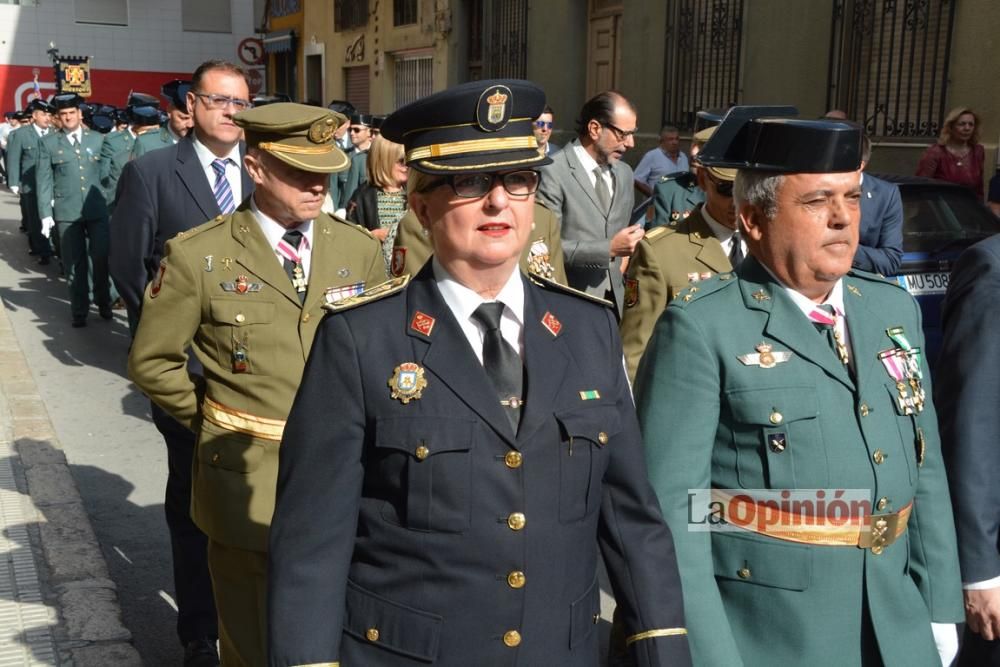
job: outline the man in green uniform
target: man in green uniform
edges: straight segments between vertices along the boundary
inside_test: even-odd
[[[347,158],[334,144],[333,131],[342,119],[325,109],[290,103],[280,103],[235,114],[234,121],[244,129],[248,150],[244,163],[255,184],[254,194],[232,214],[214,219],[169,241],[157,276],[148,289],[129,361],[129,376],[159,405],[179,422],[198,433],[193,476],[192,517],[209,538],[208,557],[218,612],[222,664],[261,665],[266,663],[265,592],[268,530],[274,506],[279,441],[325,304],[350,296],[387,279],[380,244],[365,230],[320,213],[329,174],[347,167]],[[204,383],[193,382],[186,369],[189,346],[204,366]]]
[[[748,115],[738,107],[732,110],[698,156],[704,166],[739,168],[735,189],[738,216],[750,255],[734,273],[724,273],[686,289],[667,308],[655,329],[634,386],[651,479],[674,537],[682,580],[694,664],[737,666],[802,665],[848,667],[883,665],[934,667],[949,663],[958,644],[954,624],[964,618],[955,534],[923,344],[919,307],[911,296],[890,281],[850,268],[859,239],[861,128],[848,122]]]
[[[659,182],[655,184],[652,195],[654,211],[653,221],[648,225],[648,230],[662,225],[673,226],[688,218],[698,206],[705,201],[705,192],[699,186],[695,171],[680,171],[662,176]],[[690,149],[692,161],[694,161],[701,146],[707,139],[702,130],[693,137]]]
[[[135,159],[150,151],[174,145],[190,131],[193,125],[192,116],[187,110],[186,96],[191,87],[191,82],[184,80],[172,80],[162,86],[162,95],[168,100],[167,117],[166,123],[156,130],[138,133],[132,149],[131,158]]]
[[[625,309],[621,323],[621,334],[629,378],[633,381],[640,360],[656,322],[666,306],[681,290],[692,284],[733,268],[732,260],[745,256],[745,244],[735,232],[736,220],[732,197],[732,189],[737,170],[694,166],[700,190],[706,193],[706,202],[697,206],[692,214],[675,226],[659,226],[647,233],[637,246],[627,268],[625,279]],[[706,141],[715,128],[709,128],[699,133],[702,141]]]
[[[129,125],[123,129],[109,133],[106,137],[102,148],[101,161],[101,174],[107,195],[108,207],[113,211],[118,181],[125,164],[131,159],[133,147],[140,129],[158,124],[159,101],[155,97],[141,93],[130,93],[125,113]]]
[[[31,123],[20,126],[8,135],[7,157],[8,186],[14,194],[19,196],[22,219],[22,225],[27,233],[30,254],[38,256],[39,265],[49,265],[52,251],[48,238],[42,234],[42,227],[38,212],[36,193],[36,167],[42,139],[49,131],[50,115],[53,109],[48,103],[40,99],[36,99],[29,104],[27,110],[31,115]]]
[[[90,304],[91,285],[88,276],[92,265],[93,277],[93,299],[103,319],[112,320],[108,258],[109,233],[108,228],[108,211],[101,179],[101,158],[104,136],[84,127],[79,106],[83,101],[80,96],[71,93],[54,96],[51,101],[57,112],[62,128],[61,132],[50,132],[42,139],[36,173],[38,214],[42,222],[43,233],[49,235],[54,227],[59,236],[60,254],[69,285],[72,327],[85,327]]]
[[[532,240],[521,253],[520,267],[523,272],[538,275],[565,285],[566,279],[558,220],[553,213],[537,202],[533,208]],[[391,268],[392,275],[397,277],[405,274],[416,275],[431,255],[433,251],[428,233],[421,225],[413,211],[408,211],[400,221],[398,227],[394,245]]]
[[[345,209],[353,193],[362,183],[367,182],[367,157],[373,138],[372,127],[373,117],[369,114],[356,112],[351,116],[349,132],[353,145],[353,149],[350,154],[350,167],[341,176],[339,188],[339,200],[338,209]]]

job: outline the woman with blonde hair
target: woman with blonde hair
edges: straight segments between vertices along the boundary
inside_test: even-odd
[[[409,170],[405,161],[403,146],[381,137],[376,137],[372,142],[367,161],[368,182],[359,186],[348,203],[346,216],[349,221],[365,226],[382,243],[387,272],[390,265],[393,246],[399,221],[407,211],[407,198],[406,187]]]
[[[929,147],[920,159],[916,175],[948,181],[968,188],[974,191],[981,201],[984,197],[983,174],[985,155],[984,147],[979,142],[979,118],[970,108],[958,107],[951,110],[945,118],[937,143]]]

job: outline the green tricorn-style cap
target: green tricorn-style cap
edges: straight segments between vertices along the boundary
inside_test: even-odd
[[[347,120],[345,116],[320,107],[288,102],[270,104],[238,113],[233,118],[237,125],[244,129],[247,146],[259,148],[288,164],[304,171],[320,173],[342,172],[351,162],[335,143],[334,132]]]

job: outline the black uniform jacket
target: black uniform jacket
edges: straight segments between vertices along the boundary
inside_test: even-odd
[[[598,546],[603,554],[623,621],[638,665],[689,665],[679,582],[672,541],[647,478],[642,448],[613,312],[583,298],[525,281],[524,346],[526,402],[516,438],[483,368],[438,291],[429,263],[404,291],[327,317],[320,327],[281,442],[277,506],[272,524],[269,572],[270,665],[328,664],[379,666],[443,665],[596,667],[598,663]],[[427,385],[406,403],[391,396],[395,369],[408,362],[419,366]]]

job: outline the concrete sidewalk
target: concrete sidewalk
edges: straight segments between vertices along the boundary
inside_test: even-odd
[[[0,528],[0,667],[19,665],[75,665],[81,667],[133,667],[142,663],[121,620],[117,593],[64,454],[4,306],[0,300]]]

